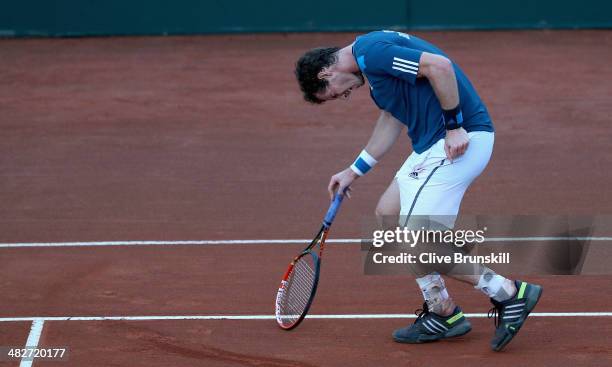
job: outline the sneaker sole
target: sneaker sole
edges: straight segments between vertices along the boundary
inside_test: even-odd
[[[532,310],[533,310],[539,301],[543,292],[543,288],[538,285],[532,285],[532,289],[526,298],[527,313],[517,322],[519,323],[514,334],[506,334],[505,338],[497,345],[492,348],[496,352],[500,351],[516,336],[527,319]],[[530,296],[533,296],[535,293],[535,298]]]
[[[399,343],[416,344],[432,342],[444,339],[462,336],[470,332],[471,330],[471,325],[467,319],[464,321],[443,333],[431,335],[421,334],[418,339],[408,339],[398,338],[393,336],[394,341]]]

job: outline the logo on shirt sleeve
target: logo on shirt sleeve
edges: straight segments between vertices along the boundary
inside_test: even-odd
[[[402,32],[387,30],[383,30],[383,32],[388,33],[394,33],[399,36],[403,37],[407,39],[410,39],[410,35],[407,34]]]
[[[418,69],[419,64],[415,62],[397,57],[393,57],[393,62],[392,69],[394,69],[402,72],[409,73],[416,75],[417,75]]]

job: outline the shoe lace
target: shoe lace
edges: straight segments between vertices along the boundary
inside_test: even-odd
[[[492,300],[494,307],[488,310],[487,316],[490,320],[490,318],[494,318],[494,322],[496,329],[501,324],[502,320],[502,305]]]
[[[415,314],[417,317],[417,318],[414,323],[415,324],[421,320],[422,318],[426,316],[430,313],[427,303],[424,303],[422,307],[416,310],[415,309]]]

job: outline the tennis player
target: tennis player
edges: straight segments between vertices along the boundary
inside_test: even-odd
[[[317,104],[332,100],[348,99],[352,91],[368,83],[372,100],[381,111],[368,143],[350,166],[332,176],[328,187],[329,193],[347,188],[358,178],[370,171],[395,143],[403,128],[406,127],[414,149],[379,200],[376,210],[376,216],[437,216],[455,218],[466,190],[485,168],[491,156],[494,143],[494,127],[486,107],[463,71],[439,48],[415,36],[393,31],[377,31],[357,37],[354,43],[342,48],[337,47],[317,48],[308,51],[297,61],[295,73],[305,100]],[[540,298],[542,286],[508,279],[481,265],[478,274],[456,277],[471,284],[491,299],[496,329],[490,345],[497,352],[506,346],[517,333]],[[416,278],[425,300],[423,309],[413,324],[393,332],[394,341],[404,343],[421,343],[464,335],[472,329],[462,310],[451,299],[441,275],[435,272]],[[445,223],[451,229],[454,223]]]

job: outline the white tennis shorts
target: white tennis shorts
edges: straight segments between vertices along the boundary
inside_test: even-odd
[[[465,192],[474,179],[479,176],[489,162],[493,150],[494,140],[494,132],[477,131],[468,133],[470,141],[466,152],[451,163],[446,157],[444,146],[445,140],[441,139],[426,151],[420,154],[413,152],[407,159],[395,176],[397,180],[400,191],[401,208],[400,215],[405,219],[414,216],[447,216],[454,219],[459,212],[460,204]],[[451,220],[452,223],[445,224],[452,229],[455,220]]]

